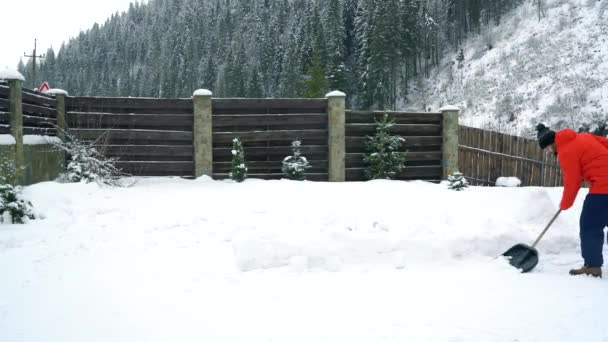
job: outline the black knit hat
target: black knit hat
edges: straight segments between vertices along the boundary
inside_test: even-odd
[[[541,123],[536,126],[537,134],[537,138],[541,149],[545,149],[548,146],[554,143],[555,139],[555,132],[547,127],[545,126]]]

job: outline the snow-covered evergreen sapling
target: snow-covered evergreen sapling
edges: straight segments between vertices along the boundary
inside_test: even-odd
[[[241,142],[238,137],[233,140],[232,156],[233,154],[232,162],[232,166],[230,174],[230,178],[235,181],[240,182],[244,181],[247,177],[247,173],[248,169],[246,165],[244,150]]]
[[[106,158],[103,154],[99,152],[95,146],[101,138],[91,142],[83,142],[67,132],[64,132],[65,137],[65,141],[55,142],[55,147],[66,152],[68,160],[68,164],[64,173],[60,176],[60,180],[68,182],[96,182],[100,184],[115,186],[120,186],[119,177],[130,176],[123,172],[115,166],[116,159],[110,158]]]
[[[291,180],[305,180],[305,171],[310,168],[309,163],[305,157],[301,155],[301,141],[297,140],[292,142],[292,147],[293,155],[285,157],[282,163],[282,171],[285,176],[286,177]]]
[[[452,190],[459,191],[466,189],[469,185],[466,179],[461,172],[454,172],[454,173],[448,176],[448,188]]]
[[[403,170],[405,162],[405,153],[400,151],[402,145],[405,141],[402,137],[390,135],[389,130],[394,124],[394,120],[389,121],[387,114],[384,114],[382,121],[376,121],[376,132],[374,136],[367,136],[366,146],[367,152],[364,157],[364,161],[367,165],[365,172],[368,179],[393,179]]]
[[[9,177],[17,172],[13,163],[3,159],[4,160],[0,160],[0,223],[17,224],[22,224],[28,219],[34,219],[35,217],[32,211],[32,206],[31,202],[24,200],[21,195],[21,188],[11,185]]]

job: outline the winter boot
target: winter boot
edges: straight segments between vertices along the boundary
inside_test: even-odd
[[[601,278],[602,276],[602,271],[601,267],[590,267],[584,266],[578,269],[574,269],[570,270],[569,274],[574,276],[575,275],[590,275],[594,277],[598,277]]]

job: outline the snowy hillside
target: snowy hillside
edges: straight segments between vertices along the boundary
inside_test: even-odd
[[[94,184],[72,184],[42,183],[25,188],[24,194],[44,218],[21,225],[0,225],[0,341],[118,341],[270,341],[303,342],[320,341],[353,342],[388,341],[487,342],[532,341],[538,342],[607,341],[605,321],[608,316],[606,280],[587,277],[570,277],[566,270],[579,265],[578,220],[584,193],[580,195],[573,209],[562,214],[538,246],[541,261],[532,273],[521,274],[497,256],[517,242],[531,243],[555,211],[561,195],[560,188],[473,188],[460,192],[448,190],[444,184],[380,181],[353,183],[325,183],[248,180],[241,184],[203,180],[145,179],[128,188],[101,188]]]
[[[464,59],[460,64],[458,60],[459,51],[453,51],[444,58],[440,67],[434,69],[429,80],[414,82],[408,107],[416,109],[427,108],[435,109],[445,104],[456,104],[463,109],[463,123],[475,127],[493,129],[509,133],[528,134],[537,122],[544,121],[556,128],[569,127],[576,129],[588,124],[592,130],[599,125],[608,123],[608,0],[545,0],[545,15],[539,22],[537,10],[532,1],[528,1],[505,16],[499,26],[485,27],[478,36],[467,40],[463,47]]]

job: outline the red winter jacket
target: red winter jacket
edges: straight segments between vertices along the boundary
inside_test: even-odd
[[[588,133],[577,133],[569,128],[556,132],[555,141],[557,148],[559,164],[562,170],[564,189],[560,207],[563,210],[570,208],[573,204],[577,194],[581,186],[581,179],[584,179],[590,186],[590,193],[595,194],[608,194],[608,139]]]

